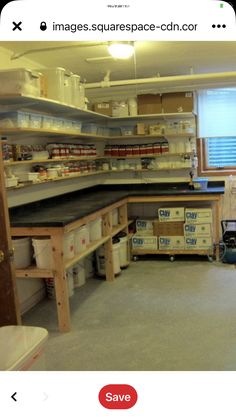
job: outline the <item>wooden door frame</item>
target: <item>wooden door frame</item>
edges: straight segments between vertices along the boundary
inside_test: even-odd
[[[12,248],[12,244],[10,230],[9,212],[8,210],[6,189],[5,187],[4,168],[2,154],[2,145],[0,142],[0,249],[4,254],[4,260],[0,264],[0,326],[13,325],[21,324],[19,303],[16,286],[16,279],[14,266],[10,256]]]

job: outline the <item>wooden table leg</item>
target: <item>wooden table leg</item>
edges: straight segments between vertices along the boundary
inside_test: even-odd
[[[61,332],[65,332],[70,331],[70,311],[69,302],[68,289],[65,268],[64,270],[63,251],[63,231],[59,230],[57,233],[53,233],[51,236],[54,264],[54,284],[55,288],[58,319],[59,329]]]
[[[114,265],[113,261],[112,242],[112,238],[111,238],[104,244],[105,258],[105,264],[106,280],[109,281],[113,281],[114,279]],[[112,213],[110,212],[103,216],[103,228],[102,228],[104,237],[105,236],[111,234],[112,226]]]
[[[214,204],[215,210],[215,221],[214,226],[215,234],[216,252],[216,261],[219,261],[219,250],[220,232],[220,214],[221,212],[220,197],[219,200],[215,201],[215,206]]]

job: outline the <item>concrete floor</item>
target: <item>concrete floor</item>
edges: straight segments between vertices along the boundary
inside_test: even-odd
[[[142,260],[132,264],[112,284],[98,279],[91,279],[71,297],[72,329],[70,333],[58,333],[55,302],[48,300],[43,301],[24,316],[23,320],[24,324],[46,327],[50,334],[46,353],[48,370],[98,370],[128,370],[133,371],[154,370],[236,370],[236,271],[234,265],[211,263],[205,260],[171,262],[155,260]]]

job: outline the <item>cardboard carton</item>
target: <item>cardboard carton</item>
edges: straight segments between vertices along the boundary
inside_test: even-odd
[[[194,103],[193,92],[177,92],[175,93],[164,93],[162,96],[162,108],[164,113],[175,113],[188,112],[192,112],[194,108]]]

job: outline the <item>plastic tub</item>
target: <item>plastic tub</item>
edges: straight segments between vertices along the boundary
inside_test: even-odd
[[[76,288],[80,287],[85,284],[86,280],[85,269],[85,264],[84,260],[81,260],[80,262],[76,264],[73,268],[73,274],[74,288]]]
[[[112,252],[114,271],[115,276],[121,272],[120,265],[120,255],[119,257],[120,246],[119,239],[117,238],[113,238]],[[98,248],[96,252],[97,272],[99,276],[105,276],[105,249],[103,244],[102,246]]]
[[[102,218],[100,217],[94,220],[89,223],[89,235],[90,241],[94,241],[98,240],[102,238]]]
[[[53,265],[53,255],[52,250],[51,239],[43,237],[32,238],[32,242],[34,250],[34,255],[36,262],[37,267],[41,269],[52,269]]]
[[[65,234],[64,237],[63,247],[64,253],[64,257],[66,260],[69,259],[73,258],[75,255],[74,246],[75,248],[75,240],[74,233],[72,230],[72,232]]]
[[[48,333],[46,329],[38,327],[24,326],[5,326],[0,328],[0,371],[24,371],[28,370],[39,371],[45,371],[46,369],[44,349],[45,351],[45,344],[48,338]]]
[[[7,113],[3,113],[0,117],[0,127],[3,128],[28,128],[30,123],[30,116],[28,113],[22,112],[11,112]]]
[[[128,244],[128,238],[126,233],[124,232],[120,232],[118,235],[118,236],[120,243],[119,254],[120,262],[120,266],[121,268],[125,268],[129,265],[129,261]]]
[[[82,226],[74,232],[75,238],[75,254],[81,253],[82,252],[86,250],[88,242],[88,228],[85,224],[84,226]]]
[[[208,183],[208,179],[206,178],[197,178],[193,179],[194,190],[195,189],[206,190],[207,188]]]
[[[65,85],[64,87],[65,79],[65,69],[60,67],[55,67],[57,68],[42,69],[42,71],[40,70],[46,78],[47,92],[48,98],[51,99],[61,102],[65,102]]]
[[[29,95],[39,97],[40,95],[40,79],[41,73],[33,71],[23,68],[18,68],[16,69],[10,69],[0,70],[0,95],[7,94],[18,94]]]
[[[22,238],[16,238],[12,239],[12,242],[14,250],[14,260],[16,269],[23,269],[29,267],[31,263],[31,242],[30,237],[26,237]]]

